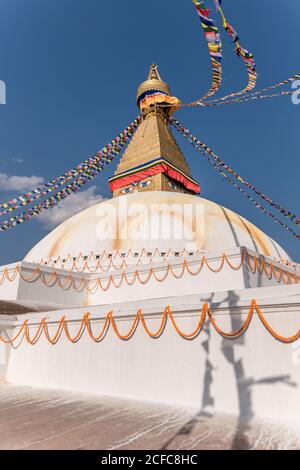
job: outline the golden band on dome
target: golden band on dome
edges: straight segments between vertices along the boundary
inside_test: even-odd
[[[149,91],[153,91],[157,90],[163,92],[168,96],[172,95],[168,84],[162,81],[156,80],[148,80],[144,82],[138,87],[137,96],[137,101],[139,100],[140,96],[142,96],[145,92]]]

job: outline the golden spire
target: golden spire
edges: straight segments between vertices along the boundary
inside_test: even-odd
[[[152,64],[148,75],[148,79],[139,86],[137,94],[137,102],[141,111],[142,121],[119,162],[115,175],[109,179],[110,189],[115,197],[133,192],[158,191],[177,192],[193,194],[200,192],[199,184],[192,177],[190,169],[184,156],[172,134],[169,124],[170,116],[180,106],[180,101],[175,97],[171,96],[169,85],[161,79],[157,65]]]
[[[148,80],[157,80],[162,81],[158,70],[158,66],[157,65],[153,63],[150,68],[150,70],[148,76]]]

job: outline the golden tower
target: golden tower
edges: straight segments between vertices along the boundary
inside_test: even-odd
[[[172,97],[169,85],[161,80],[157,66],[153,64],[150,69],[148,79],[138,87],[137,96],[137,103],[141,111],[142,121],[132,140],[121,158],[114,176],[108,180],[114,197],[137,191],[172,191],[193,194],[200,192],[199,184],[192,178],[189,166],[170,129],[169,124],[170,117],[180,102],[177,98]]]

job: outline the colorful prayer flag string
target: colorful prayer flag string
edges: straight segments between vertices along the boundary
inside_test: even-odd
[[[207,107],[218,106],[234,104],[243,103],[252,101],[265,99],[291,95],[295,92],[291,91],[282,91],[282,92],[263,95],[264,94],[258,95],[259,94],[255,95],[256,94],[250,95],[244,95],[234,99],[229,99],[225,101],[219,100],[205,102],[202,106]]]
[[[108,155],[102,155],[99,159],[99,166],[94,165],[90,168],[86,169],[86,171],[81,173],[79,177],[60,191],[42,202],[30,208],[22,213],[12,217],[7,220],[0,223],[0,231],[6,231],[18,225],[30,220],[34,217],[40,215],[45,210],[47,210],[57,205],[62,201],[79,190],[86,184],[97,176],[99,172],[103,171],[106,164],[110,163],[128,142],[132,137],[140,122],[140,118],[138,118],[130,124],[122,134],[122,138],[118,143],[118,153],[115,149],[112,154],[108,153]],[[112,144],[110,144],[106,147],[112,148]]]
[[[197,100],[190,103],[181,102],[177,108],[200,106],[212,106],[216,103],[222,102],[226,100],[226,104],[240,103],[250,101],[247,97],[251,97],[251,100],[264,99],[293,94],[290,92],[284,92],[268,95],[262,95],[263,93],[288,84],[300,78],[300,74],[296,74],[287,79],[251,94],[248,93],[256,87],[257,77],[256,65],[254,59],[253,54],[249,52],[240,45],[238,33],[234,29],[228,22],[221,7],[223,0],[214,0],[217,9],[221,14],[223,22],[223,26],[228,33],[235,44],[237,54],[241,57],[245,64],[248,72],[248,85],[241,91],[229,94],[223,97],[208,101],[206,100],[220,89],[222,81],[222,43],[218,29],[215,24],[214,20],[209,17],[210,13],[210,9],[208,9],[203,1],[193,0],[194,5],[195,4],[208,45],[213,67],[213,78],[211,87],[207,94]],[[239,96],[245,100],[228,100],[228,98],[239,97]],[[172,105],[163,103],[161,107],[171,107]]]
[[[194,106],[200,101],[204,100],[209,97],[215,94],[219,89],[221,85],[222,81],[222,67],[221,63],[222,59],[222,44],[220,35],[218,29],[215,24],[214,20],[209,17],[210,13],[210,9],[206,7],[205,3],[203,1],[193,0],[194,5],[195,4],[204,34],[208,44],[209,53],[211,58],[212,70],[213,74],[212,79],[212,83],[209,91],[201,98],[194,102],[189,105]]]
[[[258,97],[254,99],[256,99],[267,97],[281,96],[283,94],[290,94],[294,93],[292,91],[286,92],[282,92],[274,94],[268,95],[263,95],[263,93],[265,93],[275,89],[289,84],[294,82],[295,81],[300,79],[300,74],[295,74],[293,75],[287,79],[267,87],[252,93],[242,96],[241,96],[235,100],[230,101],[229,103],[233,103],[238,101],[236,100],[241,100],[245,98],[248,100],[253,97]],[[223,103],[221,102],[227,100],[228,97],[223,97],[217,99],[206,101],[205,105],[211,105],[215,103]]]
[[[99,168],[103,169],[108,164],[118,155],[139,124],[140,119],[139,117],[134,121],[114,139],[94,156],[87,159],[79,165],[47,183],[36,189],[23,195],[1,204],[0,205],[1,210],[0,216],[12,212],[30,204],[34,201],[43,197],[53,192],[78,177],[88,175],[94,171],[98,172]]]
[[[262,94],[268,91],[284,86],[290,83],[292,83],[296,80],[300,80],[300,74],[296,74],[283,81],[265,88],[252,93],[245,94],[240,96],[238,96],[234,99],[230,99],[226,97],[210,100],[204,102],[199,100],[193,104],[180,103],[179,108],[195,106],[207,107],[233,104],[238,103],[242,103],[257,100],[277,97],[291,95],[295,92],[290,90],[269,94]],[[168,104],[163,104],[159,107],[168,107]]]
[[[72,184],[68,185],[65,189],[55,194],[45,201],[39,204],[32,207],[24,212],[5,221],[1,223],[0,231],[6,231],[11,228],[24,222],[29,220],[34,217],[41,214],[42,211],[49,209],[55,206],[60,202],[65,199],[70,195],[75,193],[83,186],[94,178],[100,170],[98,172],[94,172],[87,177],[81,177],[76,180]]]
[[[292,229],[289,226],[278,219],[269,211],[247,193],[240,185],[241,183],[249,189],[253,191],[272,207],[281,213],[283,216],[292,221],[297,225],[300,225],[299,220],[295,214],[287,210],[277,203],[273,201],[239,175],[222,160],[205,144],[191,134],[189,130],[185,128],[176,120],[172,119],[171,123],[178,132],[195,148],[202,153],[205,157],[221,175],[226,181],[233,185],[249,199],[257,208],[261,210],[267,215],[273,218],[274,221],[288,230],[299,240],[300,236]],[[237,183],[225,173],[225,171],[236,178]]]
[[[223,27],[228,33],[230,37],[235,45],[237,56],[241,57],[247,69],[248,75],[248,84],[245,88],[238,92],[232,93],[223,98],[226,98],[241,95],[250,91],[255,88],[257,81],[257,75],[256,66],[253,54],[246,49],[241,46],[239,41],[239,37],[237,33],[233,27],[229,24],[221,7],[222,1],[220,0],[215,0],[215,2],[217,9],[221,14]]]

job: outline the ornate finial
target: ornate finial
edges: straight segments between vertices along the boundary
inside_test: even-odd
[[[158,67],[156,64],[152,64],[150,68],[150,69],[147,80],[142,83],[139,87],[137,93],[137,100],[139,103],[139,98],[147,92],[150,91],[157,91],[162,92],[169,96],[170,96],[170,89],[168,84],[162,81],[162,80],[158,71]]]
[[[148,80],[157,80],[162,81],[160,75],[158,71],[158,67],[157,65],[153,63],[150,68],[150,70],[148,76]]]

